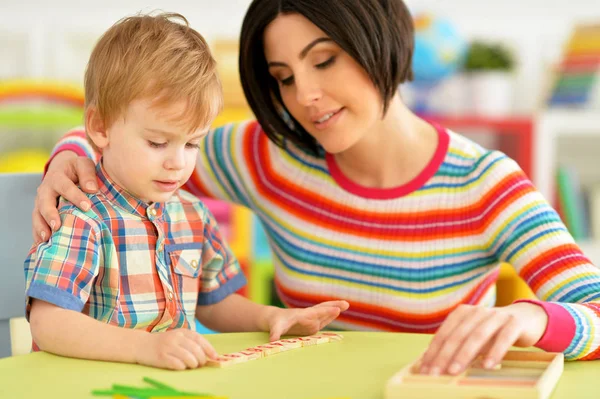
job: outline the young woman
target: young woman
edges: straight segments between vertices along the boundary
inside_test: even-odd
[[[211,131],[200,149],[200,161],[186,188],[198,195],[208,195],[247,206],[261,218],[273,249],[277,292],[287,306],[304,307],[333,298],[349,300],[351,307],[338,320],[336,327],[355,330],[437,332],[422,361],[422,373],[459,373],[477,355],[483,353],[487,366],[493,366],[513,344],[565,352],[567,359],[594,359],[600,357],[600,273],[580,251],[558,216],[513,161],[498,151],[489,151],[455,133],[420,119],[405,106],[396,88],[412,77],[411,65],[414,37],[411,15],[401,0],[254,0],[247,11],[240,38],[240,72],[244,93],[258,121],[227,125]],[[74,182],[93,192],[93,159],[97,159],[81,128],[66,135],[56,148],[40,190],[34,214],[34,236],[41,241],[61,222],[55,209],[58,194],[85,207],[87,199]],[[537,295],[540,301],[522,301],[503,308],[493,308],[500,261],[510,263]]]

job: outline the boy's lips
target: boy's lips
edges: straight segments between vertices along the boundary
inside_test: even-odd
[[[179,184],[179,180],[154,180],[155,183],[161,191],[173,191],[178,188]]]

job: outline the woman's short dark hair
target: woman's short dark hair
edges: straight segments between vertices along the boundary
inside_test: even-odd
[[[282,148],[286,139],[306,150],[315,153],[319,152],[319,146],[315,139],[290,115],[287,121],[281,111],[285,109],[276,80],[269,74],[267,62],[264,54],[263,37],[266,27],[280,14],[301,14],[323,31],[357,62],[366,72],[381,95],[384,115],[401,82],[412,80],[412,58],[414,46],[414,29],[411,15],[402,0],[253,0],[244,18],[240,39],[239,69],[242,86],[248,103],[269,139]]]

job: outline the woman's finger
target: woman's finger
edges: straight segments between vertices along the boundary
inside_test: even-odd
[[[38,208],[35,204],[32,214],[32,231],[33,241],[36,243],[40,243],[44,242],[48,240],[51,234],[50,227],[42,216]]]
[[[509,315],[500,313],[493,312],[486,318],[477,322],[463,339],[462,344],[455,353],[453,357],[449,361],[447,365],[447,370],[449,374],[457,374],[463,371],[476,357],[486,345],[496,339],[498,332],[502,330],[507,323]]]
[[[438,344],[429,361],[425,366],[429,368],[429,374],[436,375],[446,372],[452,360],[461,347],[469,340],[474,330],[483,322],[488,319],[493,318],[493,314],[487,308],[479,308],[462,319],[462,322],[443,337],[443,341],[438,341]]]
[[[427,349],[421,358],[420,373],[425,374],[429,373],[429,370],[431,362],[435,357],[441,348],[447,338],[457,326],[461,324],[464,319],[472,312],[473,307],[465,306],[459,306],[449,314],[435,334]]]
[[[507,319],[503,328],[498,333],[493,341],[493,343],[490,348],[482,353],[484,367],[491,368],[500,362],[514,343],[518,340],[522,330],[521,326],[516,317],[512,315],[508,315]]]
[[[94,162],[90,158],[80,156],[77,159],[74,166],[74,172],[81,188],[85,191],[89,193],[95,193],[98,188],[97,179]]]

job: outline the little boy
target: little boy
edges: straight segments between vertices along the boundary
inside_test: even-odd
[[[89,195],[92,205],[85,213],[63,199],[60,204],[61,226],[48,241],[32,248],[25,262],[26,286],[26,308],[35,348],[69,357],[135,363],[170,369],[196,368],[217,355],[213,347],[194,330],[196,317],[209,328],[221,331],[270,331],[272,341],[284,333],[300,335],[315,334],[349,306],[346,301],[331,301],[308,309],[282,309],[255,304],[234,293],[246,283],[238,263],[220,235],[214,219],[203,204],[192,195],[178,189],[187,181],[196,165],[198,144],[222,106],[222,94],[214,60],[203,37],[190,27],[183,16],[176,14],[131,16],[118,22],[102,36],[92,52],[85,75],[85,128],[90,140],[102,155],[96,170],[100,189],[97,194]]]

